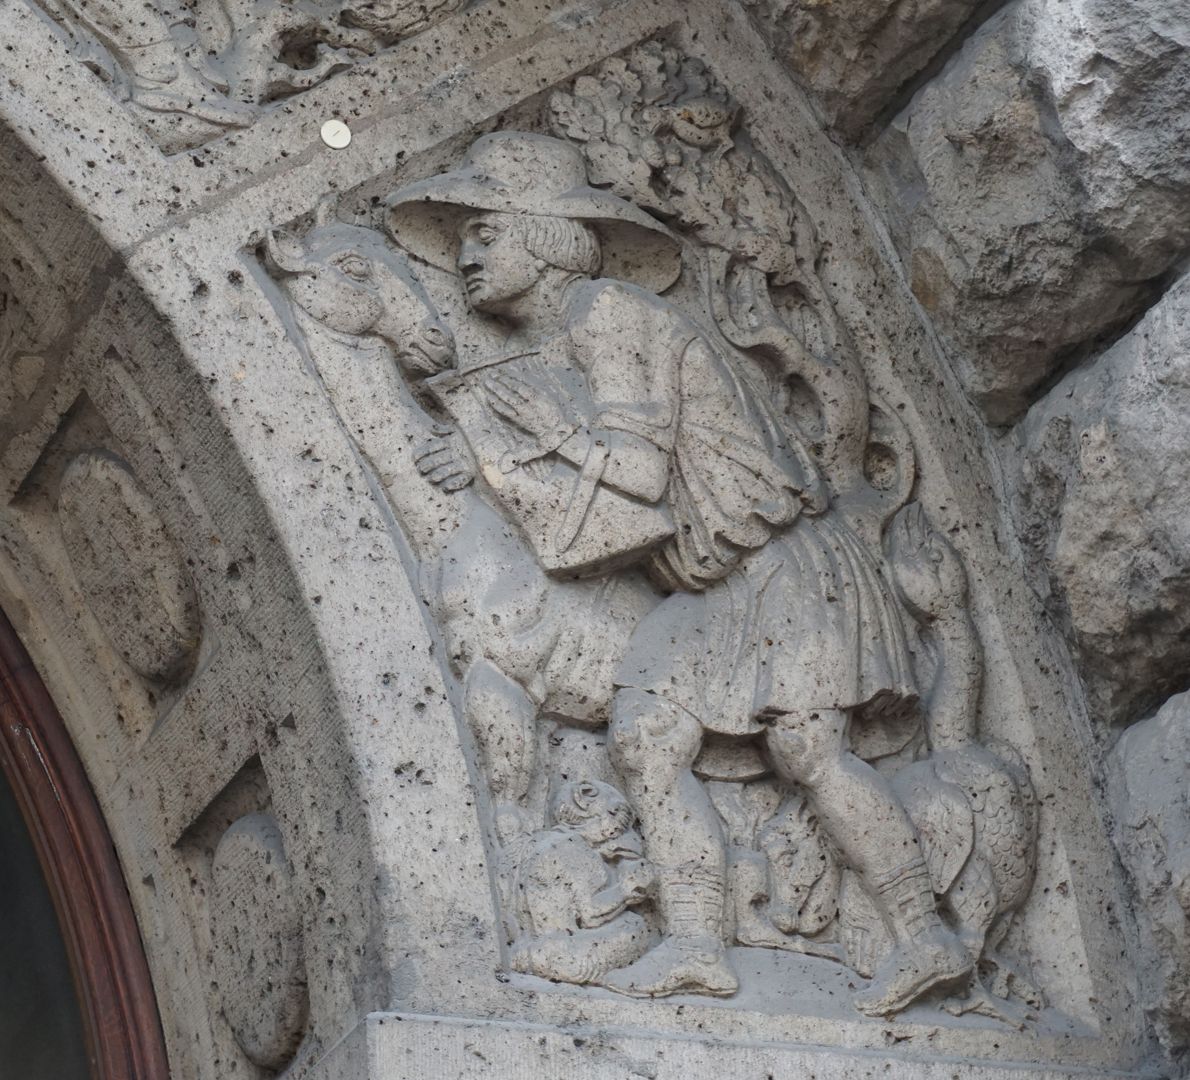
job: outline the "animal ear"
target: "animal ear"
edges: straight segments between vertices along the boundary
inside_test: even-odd
[[[314,216],[314,227],[332,225],[338,223],[337,213],[338,209],[338,195],[334,193],[328,193],[321,198],[315,209]]]
[[[306,254],[301,240],[289,233],[269,230],[266,235],[265,247],[266,259],[271,271],[281,274],[297,274],[306,269]]]
[[[577,784],[574,789],[573,800],[577,808],[584,811],[588,810],[598,797],[598,788],[588,780]]]

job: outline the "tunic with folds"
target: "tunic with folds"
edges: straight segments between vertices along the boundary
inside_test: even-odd
[[[615,280],[581,282],[570,294],[565,353],[586,380],[592,411],[574,446],[560,448],[581,461],[584,441],[596,440],[608,449],[599,481],[649,506],[664,505],[672,519],[673,533],[641,558],[653,578],[669,595],[637,626],[615,676],[616,685],[656,692],[695,715],[709,731],[732,735],[758,732],[776,714],[821,709],[859,711],[897,721],[914,710],[917,700],[900,612],[873,556],[855,533],[830,510],[828,489],[793,425],[782,420],[709,336],[672,305],[655,295]]]

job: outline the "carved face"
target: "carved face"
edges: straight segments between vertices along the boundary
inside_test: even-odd
[[[607,784],[595,781],[572,781],[561,789],[553,809],[555,820],[578,830],[585,840],[595,848],[622,835],[632,823],[632,812],[623,796],[614,788]]]
[[[769,894],[768,915],[773,924],[784,933],[816,934],[835,917],[838,886],[838,867],[826,848],[822,837],[804,804],[786,806],[759,832],[759,846],[769,862]]]
[[[469,305],[477,312],[503,313],[514,302],[532,289],[540,279],[545,267],[526,247],[514,215],[494,212],[475,215],[466,219],[461,226],[458,266],[463,278]]]
[[[394,264],[396,257],[379,245],[370,231],[340,224],[316,227],[302,240],[280,234],[269,234],[268,251],[273,264],[284,274],[283,284],[291,300],[322,324],[339,333],[359,336],[374,335],[390,343],[401,366],[412,375],[427,375],[449,368],[454,358],[454,338],[411,273]]]
[[[301,271],[286,283],[288,292],[295,303],[320,322],[339,332],[358,335],[368,333],[379,321],[386,305],[377,284],[372,261],[360,252],[346,248],[320,260],[309,258],[303,260]]]

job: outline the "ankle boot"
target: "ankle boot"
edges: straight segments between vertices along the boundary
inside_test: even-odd
[[[869,1015],[889,1015],[902,1009],[934,987],[959,980],[971,972],[973,961],[968,951],[945,925],[938,914],[928,870],[920,856],[882,875],[876,881],[876,900],[894,933],[895,944],[891,953],[878,968],[868,988],[855,996],[857,1008]]]
[[[658,868],[658,891],[665,936],[661,942],[633,964],[608,974],[603,981],[607,987],[635,997],[656,997],[682,992],[729,996],[738,989],[738,980],[728,962],[722,936],[725,883],[722,871],[697,865],[678,868]]]

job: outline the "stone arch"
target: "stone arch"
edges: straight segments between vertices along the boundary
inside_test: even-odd
[[[87,1052],[99,1077],[127,1078],[163,1075],[168,1066],[152,985],[136,921],[103,818],[61,719],[10,623],[0,622],[0,666],[4,719],[0,765],[26,819],[62,931],[78,997]]]
[[[179,339],[177,317],[98,218],[80,209],[60,180],[6,127],[4,199],[6,358],[14,373],[4,401],[5,489],[3,604],[48,686],[108,822],[144,940],[175,1076],[255,1075],[334,1045],[365,1013],[401,1000],[433,999],[430,930],[416,928],[426,876],[449,872],[400,855],[412,832],[394,810],[391,790],[364,791],[374,770],[417,788],[432,756],[436,783],[466,791],[465,764],[442,756],[424,734],[403,752],[385,736],[396,715],[426,726],[449,723],[445,691],[409,660],[432,649],[416,622],[404,649],[380,646],[386,588],[397,597],[410,588],[398,553],[362,557],[368,584],[349,600],[330,552],[346,539],[312,543],[312,528],[380,529],[362,476],[353,485],[361,504],[351,518],[313,493],[323,482],[352,489],[351,453],[309,440],[308,427],[324,430],[302,371],[282,457],[310,463],[314,472],[272,506],[259,487],[259,462],[237,449],[236,422],[258,432],[270,457],[268,421],[255,405],[234,422],[252,342],[213,351],[222,372],[189,355]],[[220,839],[233,823],[263,813],[279,831],[290,883],[275,883],[267,844],[236,864],[244,881],[213,882],[212,867]],[[265,895],[288,901],[277,969],[247,973],[251,941],[231,964],[212,968],[213,934],[229,950],[260,915],[242,902]],[[465,938],[478,937],[477,918],[438,904],[432,916]],[[459,861],[449,876],[484,872],[465,835],[442,858]],[[252,1011],[271,981],[306,1001]],[[369,647],[378,663],[375,685],[361,685],[352,656]],[[195,279],[180,298],[184,306],[201,305],[208,289]],[[235,261],[221,272],[223,286],[235,290]],[[209,396],[212,385],[231,391],[222,405]],[[442,827],[422,813],[417,820],[435,835]],[[298,563],[319,568],[303,585]]]

